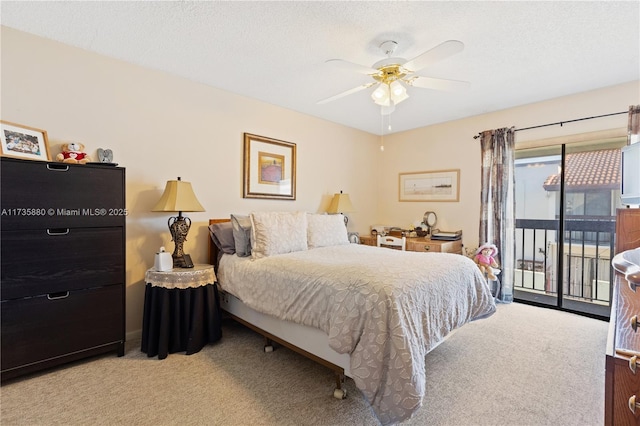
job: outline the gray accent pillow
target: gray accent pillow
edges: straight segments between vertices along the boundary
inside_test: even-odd
[[[242,257],[247,257],[251,255],[251,221],[249,215],[239,215],[231,214],[231,222],[233,230],[233,236],[235,244],[235,251],[237,256]]]
[[[214,243],[218,248],[220,252],[227,254],[233,254],[236,252],[234,239],[233,232],[233,228],[231,222],[223,222],[209,225],[209,229],[211,238]]]

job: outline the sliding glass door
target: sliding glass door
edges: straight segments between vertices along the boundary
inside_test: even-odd
[[[521,150],[516,152],[516,250],[514,288],[514,299],[605,317],[609,317],[612,272],[610,262],[613,251],[615,227],[615,211],[620,205],[619,196],[620,174],[620,147],[624,145],[624,139],[588,144],[576,144]]]

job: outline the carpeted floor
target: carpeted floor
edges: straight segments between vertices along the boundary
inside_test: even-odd
[[[341,401],[333,398],[334,376],[329,370],[285,348],[264,354],[262,337],[232,321],[225,321],[222,340],[194,355],[172,354],[166,359],[148,358],[139,350],[139,342],[130,342],[125,357],[103,356],[5,383],[0,389],[1,417],[2,425],[286,425],[378,425],[377,420],[351,379],[347,380],[348,398]],[[515,303],[500,306],[492,317],[465,325],[427,356],[427,381],[424,405],[405,425],[602,425],[604,413],[604,371],[607,322]]]

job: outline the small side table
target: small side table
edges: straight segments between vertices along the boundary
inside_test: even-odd
[[[171,271],[161,272],[150,269],[146,271],[145,278],[146,282],[141,350],[151,357],[156,356],[160,359],[166,358],[169,353],[184,352],[188,355],[199,352],[206,344],[215,342],[221,338],[221,315],[218,290],[213,266],[200,264],[190,268],[175,268]]]

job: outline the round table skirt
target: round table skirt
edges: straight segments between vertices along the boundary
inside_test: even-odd
[[[215,342],[221,338],[221,315],[217,285],[213,284],[198,287],[183,289],[170,289],[154,286],[148,283],[145,289],[145,298],[141,350],[151,357],[156,356],[160,359],[166,358],[169,353],[184,352],[188,355],[199,352],[204,345]]]

